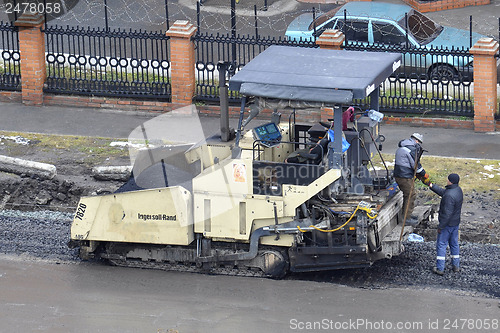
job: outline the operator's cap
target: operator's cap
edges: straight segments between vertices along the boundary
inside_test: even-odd
[[[458,184],[460,179],[459,175],[455,173],[453,173],[448,176],[448,180],[453,184]]]
[[[410,136],[413,138],[414,138],[422,143],[423,143],[423,135],[422,135],[418,133],[414,133]]]

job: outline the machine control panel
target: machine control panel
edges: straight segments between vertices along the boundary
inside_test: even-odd
[[[255,139],[260,141],[261,144],[267,147],[273,147],[279,145],[281,141],[282,137],[279,127],[275,123],[271,122],[254,128],[253,131]]]

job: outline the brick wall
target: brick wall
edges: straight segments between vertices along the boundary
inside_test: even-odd
[[[494,117],[497,112],[498,105],[497,96],[497,76],[496,59],[494,56],[499,50],[499,43],[491,38],[482,38],[470,49],[470,53],[474,55],[474,130],[480,132],[487,132],[495,130],[495,124]]]
[[[184,105],[192,104],[192,100],[195,95],[196,82],[195,79],[195,54],[194,45],[191,38],[198,29],[187,21],[176,21],[170,28],[166,34],[170,37],[170,50],[171,72],[171,80],[172,84],[171,97],[173,103]]]
[[[316,43],[318,45],[323,49],[340,50],[342,49],[345,38],[344,34],[339,30],[327,29],[317,38]]]
[[[479,5],[483,5],[490,4],[490,0],[440,0],[432,1],[410,0],[402,0],[412,7],[417,10],[421,12],[430,12],[451,9],[458,8],[462,8],[468,6]]]
[[[416,117],[394,116],[386,116],[384,119],[384,123],[394,125],[394,124],[409,125],[419,127],[430,127],[451,128],[474,129],[474,124],[473,120],[463,120],[443,118],[426,118]]]
[[[8,102],[21,103],[22,101],[22,93],[17,91],[0,91],[0,102]]]
[[[15,24],[20,29],[18,34],[19,40],[20,62],[22,80],[21,78],[22,92],[22,99],[24,104],[31,105],[42,105],[43,101],[43,85],[46,79],[45,52],[45,44],[44,35],[40,30],[44,22],[43,15],[27,12],[22,14]]]
[[[463,120],[444,118],[424,118],[418,117],[396,116],[386,116],[383,122],[384,124],[397,125],[406,125],[418,127],[427,127],[448,128],[475,129],[474,120]],[[492,131],[500,131],[500,120],[496,120],[493,127]]]

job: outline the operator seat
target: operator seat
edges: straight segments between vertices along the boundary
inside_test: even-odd
[[[328,135],[322,138],[315,144],[310,148],[303,149],[299,149],[293,152],[285,159],[285,163],[309,164],[313,164],[317,165],[320,164],[327,152],[329,140]]]

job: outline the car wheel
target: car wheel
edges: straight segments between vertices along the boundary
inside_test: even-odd
[[[455,68],[450,65],[444,64],[440,64],[431,68],[430,71],[429,75],[430,79],[435,80],[445,80],[450,81],[456,79],[460,78],[459,77],[458,73]]]

